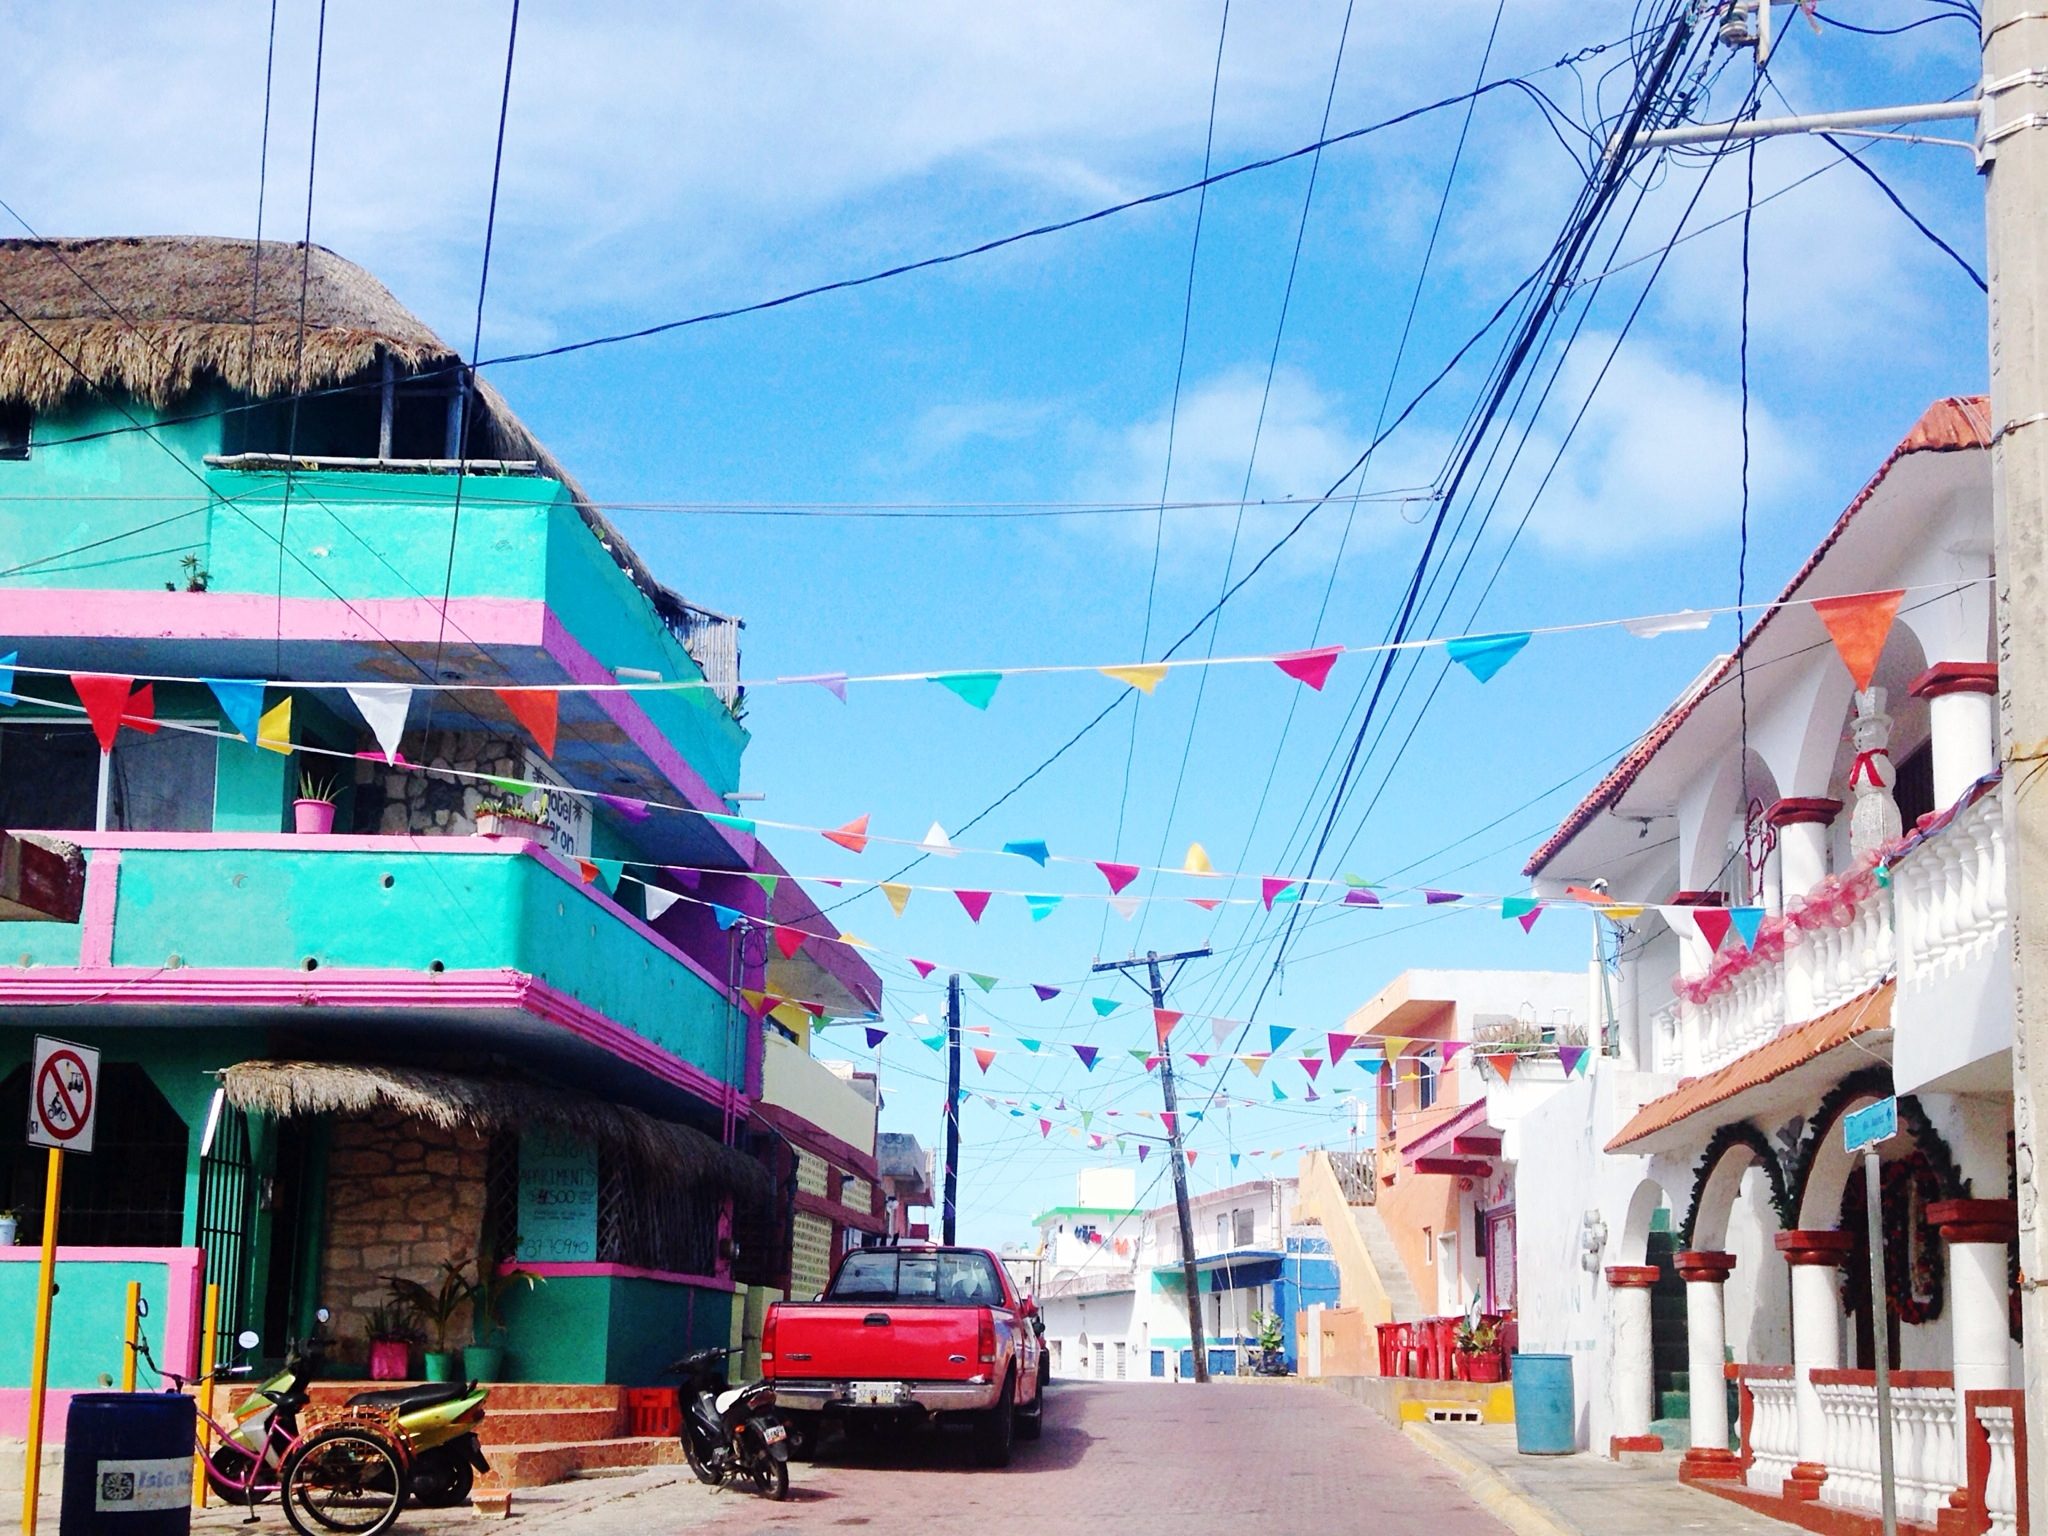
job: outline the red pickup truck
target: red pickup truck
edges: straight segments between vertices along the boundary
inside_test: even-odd
[[[1035,1303],[1017,1294],[997,1257],[983,1249],[920,1246],[861,1249],[845,1255],[820,1301],[774,1303],[764,1318],[761,1359],[764,1375],[773,1386],[778,1414],[811,1445],[829,1420],[856,1432],[930,1420],[971,1423],[981,1465],[1008,1465],[1013,1438],[1037,1439],[1043,1427],[1045,1369]]]

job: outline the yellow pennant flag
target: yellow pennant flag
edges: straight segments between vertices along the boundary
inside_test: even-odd
[[[1184,874],[1213,874],[1213,865],[1204,847],[1198,842],[1190,843],[1183,869]]]
[[[1382,1037],[1383,1052],[1390,1062],[1401,1056],[1412,1042],[1408,1037]]]
[[[1642,916],[1646,909],[1643,905],[1629,905],[1611,904],[1598,909],[1600,915],[1619,924]]]
[[[1104,675],[1114,680],[1121,681],[1150,695],[1167,674],[1169,668],[1163,664],[1142,664],[1138,665],[1101,667],[1097,669]]]
[[[860,949],[873,949],[873,945],[864,939],[849,933],[842,932],[840,936],[840,942],[845,945]]]
[[[770,1016],[780,1021],[800,1035],[806,1030],[810,1021],[808,1013],[795,1003],[785,1002],[770,1011]]]
[[[903,913],[911,894],[910,885],[891,882],[883,882],[881,888],[899,918]]]
[[[1238,1058],[1255,1077],[1259,1076],[1268,1058],[1263,1055],[1249,1055]]]
[[[292,754],[292,698],[288,694],[280,703],[261,715],[258,725],[257,747],[284,755]]]

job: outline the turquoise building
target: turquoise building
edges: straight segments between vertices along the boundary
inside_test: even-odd
[[[320,248],[180,237],[0,243],[0,829],[68,840],[87,861],[80,920],[0,927],[0,1122],[23,1124],[34,1035],[95,1045],[103,1058],[95,1151],[66,1159],[57,1387],[83,1389],[120,1370],[120,1287],[143,1280],[159,1357],[192,1358],[204,1285],[219,1285],[221,1336],[249,1327],[278,1342],[329,1306],[347,1358],[362,1362],[392,1275],[435,1284],[444,1263],[517,1263],[547,1280],[504,1295],[500,1331],[458,1309],[446,1342],[503,1344],[515,1380],[647,1382],[686,1344],[734,1337],[736,1294],[788,1287],[799,1149],[759,1108],[768,1040],[804,1047],[816,1015],[859,1016],[880,1006],[880,982],[733,811],[746,733],[737,620],[693,606],[658,581],[497,393],[365,271]],[[0,1198],[26,1246],[42,1233],[43,1156],[17,1143],[0,1147]],[[26,1330],[0,1330],[0,1435],[14,1427],[26,1377]],[[108,753],[83,706],[94,675],[134,686]],[[27,1246],[0,1251],[0,1316],[27,1316]],[[307,798],[332,804],[332,830],[298,829]],[[486,835],[493,811],[532,822]]]

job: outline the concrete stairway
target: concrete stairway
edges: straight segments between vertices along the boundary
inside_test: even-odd
[[[1350,1209],[1354,1223],[1392,1308],[1395,1321],[1404,1322],[1416,1321],[1428,1315],[1376,1207],[1365,1205],[1352,1205]]]
[[[493,1472],[485,1482],[505,1489],[541,1486],[588,1473],[678,1463],[686,1459],[677,1437],[632,1435],[624,1387],[602,1385],[534,1383],[492,1383],[479,1436]],[[331,1382],[317,1385],[313,1392],[314,1408],[338,1406],[346,1397],[369,1388],[407,1385],[402,1383]]]

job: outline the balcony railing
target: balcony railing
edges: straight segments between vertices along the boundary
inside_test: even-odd
[[[740,632],[744,626],[743,620],[691,605],[685,605],[677,634],[684,648],[702,670],[713,691],[730,710],[738,711],[745,696],[740,679]]]
[[[1902,1522],[1932,1528],[1962,1479],[1957,1442],[1957,1406],[1952,1376],[1945,1372],[1895,1372],[1891,1387],[1895,1481],[1898,1515]],[[1879,1513],[1882,1503],[1875,1376],[1871,1371],[1817,1370],[1810,1373],[1826,1422],[1823,1461],[1829,1472],[1819,1494],[1823,1504],[1867,1514]]]
[[[2004,823],[2001,797],[1987,793],[1960,812],[1948,826],[1916,846],[1894,866],[1892,887],[1897,909],[1900,987],[1907,994],[1922,990],[1935,981],[1981,963],[2001,940],[2007,917]]]
[[[1786,1022],[1784,963],[1755,965],[1734,977],[1728,987],[1693,1010],[1692,1031],[1696,1065],[1701,1070],[1716,1069],[1776,1034]]]
[[[1327,1154],[1332,1172],[1348,1203],[1355,1206],[1368,1206],[1376,1203],[1377,1181],[1377,1156],[1372,1152],[1358,1153],[1332,1151]]]
[[[1741,1384],[1744,1400],[1742,1429],[1746,1464],[1744,1482],[1752,1490],[1776,1496],[1798,1461],[1796,1392],[1792,1366],[1744,1364],[1729,1367],[1730,1373]]]
[[[2024,1391],[1974,1391],[1966,1394],[1968,1409],[1967,1491],[1972,1510],[1989,1536],[2018,1536],[2020,1511],[2026,1494],[2025,1447],[2019,1429],[2024,1413]]]

